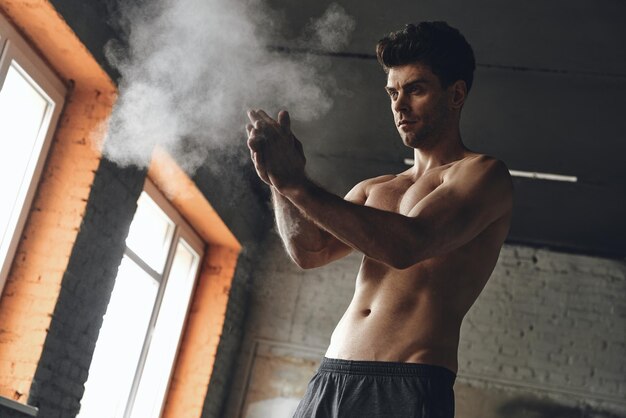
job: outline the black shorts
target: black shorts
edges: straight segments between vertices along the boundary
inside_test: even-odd
[[[454,394],[453,387],[456,376],[451,370],[440,366],[412,363],[369,361],[358,361],[334,359],[324,357],[318,370],[309,383],[304,397],[300,402],[293,418],[454,418]]]

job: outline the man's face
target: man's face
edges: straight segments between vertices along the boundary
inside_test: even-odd
[[[449,114],[447,103],[447,91],[442,88],[438,78],[427,65],[416,63],[394,67],[389,70],[386,89],[391,101],[391,106],[396,127],[405,145],[414,148],[420,148],[424,146],[426,141],[445,127]]]

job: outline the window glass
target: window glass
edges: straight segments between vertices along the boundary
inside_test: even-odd
[[[184,240],[180,239],[176,248],[176,253],[166,286],[157,321],[153,333],[147,358],[134,403],[131,416],[135,418],[158,417],[160,413],[176,354],[194,283],[199,261],[199,257]]]
[[[168,217],[146,193],[143,191],[138,201],[137,211],[134,218],[125,244],[154,270],[161,275],[164,267],[174,231],[174,224]]]
[[[63,106],[66,89],[62,81],[20,35],[0,12],[0,193],[2,200],[0,207],[0,295],[10,271],[35,194],[58,120]]]
[[[45,138],[41,133],[46,130],[48,126],[42,126],[46,113],[53,105],[40,94],[34,83],[25,76],[17,64],[13,62],[10,66],[0,92],[0,193],[3,197],[3,203],[0,207],[0,230],[1,244],[0,257],[4,258],[22,206]]]
[[[80,418],[106,417],[111,418],[123,417],[145,339],[146,333],[158,290],[158,282],[145,272],[129,258],[125,256],[122,261],[108,307],[100,331],[89,371],[89,376],[85,386],[85,394],[81,402]]]

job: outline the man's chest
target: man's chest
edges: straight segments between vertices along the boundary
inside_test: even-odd
[[[409,178],[404,178],[400,176],[386,182],[380,183],[375,185],[370,188],[365,205],[371,207],[401,214],[407,215],[414,206],[421,200],[438,187],[442,182],[442,176],[438,173],[433,173],[422,176],[415,181]]]

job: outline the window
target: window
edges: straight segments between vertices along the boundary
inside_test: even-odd
[[[83,398],[79,418],[109,418],[126,417],[147,418],[160,416],[166,394],[204,247],[203,242],[148,179],[138,202],[138,206],[127,237],[125,254],[121,263],[96,345]]]
[[[63,84],[12,27],[4,17],[0,15],[0,192],[2,199],[0,208],[0,293],[4,286],[45,161],[59,115],[63,105],[66,90]]]

